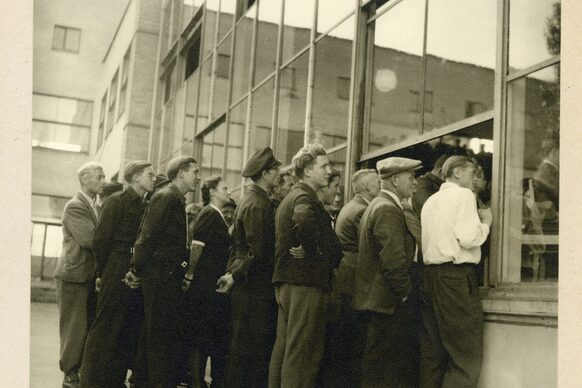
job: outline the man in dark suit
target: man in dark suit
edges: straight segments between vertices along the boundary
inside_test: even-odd
[[[357,312],[365,329],[366,336],[361,365],[361,387],[413,387],[418,384],[417,357],[417,346],[413,345],[416,332],[409,329],[413,315],[407,300],[415,297],[409,273],[409,268],[415,253],[415,240],[407,228],[401,201],[413,195],[416,183],[414,170],[421,167],[420,161],[405,158],[391,157],[378,162],[377,166],[381,179],[381,191],[377,197],[372,200],[362,216],[359,231],[359,252],[356,263],[355,276],[354,308]]]
[[[271,283],[275,254],[275,234],[274,205],[267,194],[277,185],[280,161],[275,158],[269,146],[252,154],[245,166],[241,176],[252,179],[253,183],[245,188],[245,192],[235,212],[233,234],[233,246],[228,268],[228,273],[220,278],[218,283],[221,287],[218,292],[226,292],[234,285],[231,292],[232,322],[231,344],[227,369],[226,387],[267,387],[269,360],[275,338],[276,322],[276,306],[274,289]]]
[[[185,277],[190,252],[184,194],[195,190],[199,181],[199,170],[196,162],[192,157],[180,156],[168,161],[167,176],[171,183],[154,194],[145,212],[140,232],[134,247],[130,271],[126,274],[125,283],[133,287],[143,286],[145,322],[145,338],[147,345],[147,364],[149,383],[155,387],[175,387],[180,379],[178,364],[181,325],[180,316],[184,310],[182,286],[192,280]]]
[[[62,253],[58,260],[54,276],[57,284],[57,300],[59,309],[60,353],[59,365],[64,374],[63,388],[79,387],[79,381],[78,371],[82,363],[83,350],[88,330],[95,313],[95,262],[92,249],[93,233],[98,222],[99,214],[98,194],[103,190],[105,176],[101,165],[95,162],[91,162],[82,166],[77,173],[81,189],[65,206],[62,218],[63,242]]]
[[[301,149],[292,159],[292,167],[294,174],[300,180],[280,204],[275,215],[276,233],[276,255],[273,281],[277,303],[279,307],[276,339],[270,363],[269,378],[269,387],[314,387],[324,349],[327,307],[333,271],[341,259],[341,247],[331,226],[331,219],[318,197],[317,193],[320,189],[328,186],[331,171],[325,150],[320,144],[309,144]],[[296,258],[291,255],[291,248],[300,246],[304,249],[304,258]]]
[[[132,369],[132,375],[136,375],[134,367],[130,368],[131,359],[135,356],[138,334],[141,327],[143,306],[134,302],[141,299],[136,293],[141,291],[128,289],[121,281],[127,272],[138,230],[145,208],[145,194],[153,191],[156,177],[150,163],[145,161],[132,161],[125,167],[124,178],[128,185],[125,190],[112,194],[104,204],[100,221],[93,235],[93,248],[96,264],[96,273],[98,285],[97,312],[95,320],[88,333],[84,354],[84,362],[81,371],[81,387],[119,387],[123,386],[128,369]]]
[[[432,170],[424,175],[418,178],[415,194],[412,197],[412,207],[415,213],[418,217],[420,219],[421,210],[424,204],[429,197],[438,191],[444,180],[442,173],[442,167],[449,155],[443,153],[437,160],[434,165]]]

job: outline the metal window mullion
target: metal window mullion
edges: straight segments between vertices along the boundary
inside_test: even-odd
[[[48,225],[44,223],[43,243],[41,259],[41,265],[40,280],[44,280],[44,276],[43,273],[44,273],[46,250],[46,242]]]
[[[281,12],[278,32],[277,43],[276,63],[275,66],[274,92],[272,111],[271,148],[276,151],[276,145],[278,133],[278,111],[279,99],[280,77],[280,66],[282,59],[282,47],[284,35],[284,16],[286,0],[281,0]],[[258,12],[260,12],[259,8]]]
[[[423,46],[421,60],[421,73],[420,96],[420,130],[419,134],[422,135],[424,132],[425,110],[426,99],[425,96],[426,92],[427,72],[427,52],[428,30],[428,22],[429,4],[430,0],[425,0],[425,13],[423,29]]]
[[[162,11],[160,14],[160,24],[162,27],[160,30],[158,41],[158,45],[156,59],[156,66],[154,78],[155,82],[154,83],[152,101],[152,108],[150,118],[150,129],[148,149],[148,160],[152,162],[153,165],[157,167],[159,160],[159,153],[156,159],[158,160],[153,160],[153,143],[155,128],[155,122],[156,112],[158,112],[157,106],[156,106],[158,90],[160,81],[159,76],[160,68],[160,64],[161,50],[163,35],[163,2],[160,6]],[[162,132],[160,127],[160,133]]]
[[[212,50],[213,55],[212,57],[212,61],[210,79],[210,93],[208,107],[208,118],[209,122],[213,120],[212,114],[213,112],[214,85],[215,83],[215,75],[218,59],[217,61],[218,53],[218,40],[220,20],[220,14],[221,4],[222,0],[219,0],[219,4],[216,18],[215,23],[214,36]]]
[[[231,29],[230,61],[229,64],[229,75],[227,93],[227,104],[225,122],[225,134],[224,147],[223,164],[222,177],[226,180],[227,165],[229,140],[230,124],[231,109],[229,108],[231,104],[234,73],[235,49],[236,38],[237,34],[237,30],[234,26],[237,18],[233,15],[232,22],[233,27]],[[235,6],[235,16],[237,11],[236,7],[240,6],[240,2],[237,2]]]
[[[374,41],[375,37],[375,23],[366,25],[367,32],[366,47],[366,53],[364,59],[365,72],[364,83],[364,103],[363,122],[362,153],[364,154],[369,151],[369,147],[370,139],[373,96],[373,78],[375,50],[375,45]]]
[[[318,10],[318,0],[316,0],[314,8],[312,26],[310,34],[309,53],[308,71],[306,97],[306,105],[304,129],[304,145],[308,145],[311,131],[314,84],[315,60],[315,44]]]
[[[319,42],[321,40],[327,36],[337,27],[353,16],[354,12],[353,10],[341,18],[332,26],[315,38],[315,43]]]
[[[352,45],[349,98],[348,119],[346,154],[346,164],[344,167],[344,193],[351,193],[351,177],[355,169],[355,162],[358,156],[354,154],[354,150],[358,148],[356,131],[357,121],[359,118],[356,110],[357,105],[356,100],[360,98],[360,93],[355,92],[361,78],[358,71],[361,67],[359,65],[359,56],[360,31],[362,19],[362,13],[359,8],[360,0],[354,0],[355,13],[354,30]],[[344,204],[347,200],[350,195],[344,195]]]
[[[380,12],[373,15],[368,18],[367,22],[368,24],[372,22],[380,17],[393,8],[398,4],[404,0],[394,0],[384,9]],[[373,5],[374,9],[376,9],[376,5]]]
[[[546,68],[554,65],[560,62],[560,55],[557,55],[527,68],[517,71],[509,75],[505,76],[507,82],[510,82]]]

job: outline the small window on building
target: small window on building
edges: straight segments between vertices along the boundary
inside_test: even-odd
[[[125,110],[127,96],[127,92],[129,75],[130,60],[131,50],[131,45],[124,56],[121,73],[121,82],[119,99],[118,118],[122,115]]]
[[[230,55],[224,54],[220,54],[219,52],[217,59],[216,72],[216,76],[222,78],[228,79],[229,70],[230,62]]]
[[[55,25],[54,27],[52,48],[53,50],[70,52],[75,53],[79,53],[80,42],[81,30],[77,28],[67,27]]]
[[[344,100],[349,100],[350,84],[350,78],[348,77],[341,77],[341,76],[337,78],[337,83],[336,90],[338,98]]]
[[[115,121],[115,111],[117,99],[118,79],[119,71],[117,71],[114,76],[111,83],[109,99],[109,107],[107,121],[107,133],[106,137],[108,136],[112,129],[114,125]]]
[[[101,146],[103,141],[103,137],[105,128],[105,122],[107,107],[107,92],[106,90],[101,101],[100,113],[99,124],[98,133],[97,144],[97,148],[98,150]]]
[[[291,67],[288,67],[282,70],[281,71],[281,84],[280,84],[282,89],[286,89],[290,91],[295,91],[296,89],[296,69]]]
[[[199,66],[200,50],[200,35],[196,35],[192,40],[192,42],[186,51],[185,79],[188,79],[196,70]]]

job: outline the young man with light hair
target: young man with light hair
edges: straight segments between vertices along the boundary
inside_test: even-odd
[[[275,217],[276,233],[275,265],[273,277],[276,298],[279,308],[276,339],[270,363],[269,387],[303,387],[307,388],[315,386],[324,347],[328,297],[331,289],[332,270],[337,266],[341,257],[341,247],[331,226],[330,218],[317,194],[320,189],[328,186],[331,170],[325,149],[320,144],[309,144],[302,148],[292,159],[292,171],[299,180],[278,207]],[[294,258],[289,249],[300,246],[304,249],[305,257],[301,259]]]
[[[480,375],[483,347],[483,315],[475,267],[481,259],[481,246],[487,238],[492,220],[491,209],[477,209],[477,202],[472,190],[474,182],[475,165],[469,158],[462,156],[452,156],[443,164],[443,174],[446,180],[437,192],[426,200],[421,213],[423,263],[423,293],[421,310],[424,329],[421,338],[421,358],[420,379],[421,387],[476,387]]]
[[[60,353],[59,365],[64,374],[63,388],[74,388],[79,386],[79,376],[78,372],[81,366],[84,346],[88,330],[94,318],[96,298],[95,291],[95,261],[92,248],[93,234],[98,222],[99,214],[98,194],[102,192],[105,181],[105,176],[102,165],[96,162],[89,162],[80,167],[77,173],[80,185],[80,190],[65,206],[62,217],[63,243],[62,253],[58,260],[54,276],[57,284],[57,300],[59,309]]]

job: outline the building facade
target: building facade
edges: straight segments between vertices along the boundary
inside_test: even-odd
[[[325,145],[336,168],[342,171],[347,194],[351,174],[360,167],[373,167],[377,160],[393,154],[421,159],[428,169],[442,153],[469,154],[482,163],[489,184],[487,200],[494,211],[494,226],[484,251],[481,294],[485,313],[485,356],[480,385],[484,387],[511,386],[557,386],[557,344],[559,169],[560,1],[552,0],[531,2],[516,0],[448,0],[440,3],[434,0],[165,0],[161,5],[162,21],[160,30],[149,158],[162,171],[170,158],[180,154],[191,154],[201,162],[202,176],[223,175],[236,200],[245,188],[240,173],[246,158],[260,147],[270,145],[286,167],[300,147],[313,141]]]

